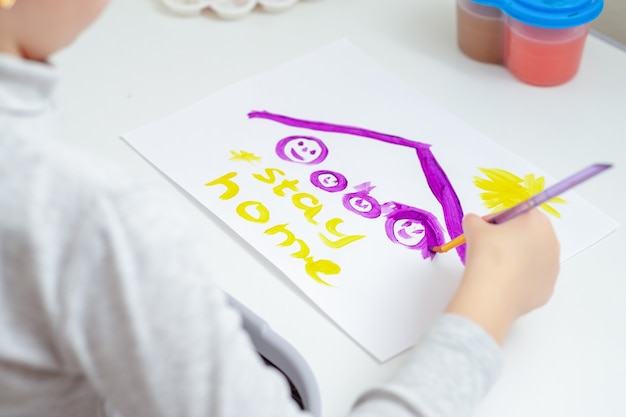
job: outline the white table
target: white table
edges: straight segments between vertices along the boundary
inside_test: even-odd
[[[277,65],[344,36],[441,105],[498,142],[557,177],[563,177],[592,162],[613,162],[616,166],[593,185],[581,187],[577,192],[622,224],[626,223],[626,53],[593,37],[588,40],[580,73],[568,85],[551,88],[534,88],[517,81],[502,67],[476,63],[463,56],[456,47],[454,0],[328,0],[304,1],[280,15],[257,12],[238,21],[224,21],[208,16],[185,18],[171,14],[156,0],[114,0],[104,15],[80,40],[55,58],[63,72],[59,92],[69,124],[65,139],[97,151],[127,167],[133,174],[168,182],[120,139],[118,135],[201,99],[217,89]],[[506,365],[503,376],[478,411],[477,416],[516,416],[551,417],[626,416],[626,367],[626,237],[623,226],[603,241],[563,264],[556,292],[549,305],[517,322],[505,347]],[[189,200],[189,215],[215,239],[215,250],[226,254],[215,261],[215,272],[223,288],[255,311],[305,356],[319,381],[325,417],[344,416],[359,392],[389,377],[405,358],[401,355],[382,365],[373,359],[327,319],[291,282],[204,210]]]

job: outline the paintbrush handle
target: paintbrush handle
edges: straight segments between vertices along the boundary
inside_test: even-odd
[[[496,214],[488,219],[487,221],[494,224],[499,224],[512,219],[544,203],[605,170],[613,166],[609,164],[594,164],[586,168],[549,187],[532,197],[508,209]]]
[[[512,219],[546,202],[579,184],[611,167],[611,164],[594,164],[586,168],[545,189],[545,190],[526,200],[510,208],[496,214],[488,218],[487,222],[494,224],[500,224]],[[455,248],[466,242],[463,234],[442,245],[430,248],[431,252],[443,253]]]

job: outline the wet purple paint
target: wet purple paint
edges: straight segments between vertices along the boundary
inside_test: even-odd
[[[342,202],[345,208],[351,212],[366,218],[371,219],[378,218],[382,211],[381,205],[374,197],[369,195],[369,192],[376,187],[371,185],[370,181],[353,187],[356,192],[345,194],[342,199]]]
[[[276,154],[282,159],[291,162],[306,164],[318,164],[324,161],[328,154],[328,149],[324,143],[319,139],[311,136],[292,136],[281,139],[277,143],[275,149]]]
[[[429,248],[433,246],[437,246],[445,243],[445,237],[442,229],[436,217],[427,211],[416,208],[395,203],[395,208],[387,215],[387,219],[385,225],[385,230],[389,239],[396,243],[406,246],[411,249],[420,250],[424,259],[428,258],[432,259],[435,255]],[[410,235],[423,235],[417,243],[407,246],[406,241],[414,237]],[[417,233],[414,231],[408,232],[409,228],[417,224],[423,227],[423,231]],[[396,230],[397,223],[401,223],[400,227]]]
[[[350,193],[343,196],[342,201],[343,204],[346,209],[353,213],[369,219],[379,218],[381,211],[381,204],[373,197],[358,191],[357,193]]]
[[[447,230],[450,238],[455,238],[463,233],[462,225],[463,211],[457,195],[451,183],[430,149],[431,145],[414,141],[397,136],[382,133],[366,129],[351,126],[334,124],[325,122],[303,120],[264,111],[252,111],[248,114],[248,118],[256,118],[268,120],[295,127],[318,131],[346,134],[377,140],[389,144],[409,147],[415,150],[427,183],[442,209]],[[465,259],[465,245],[461,245],[455,249],[463,263]],[[429,225],[430,220],[426,221],[426,216],[423,220]],[[441,243],[431,245],[435,246]]]
[[[347,188],[348,181],[346,177],[342,174],[338,172],[327,170],[321,170],[315,171],[310,175],[310,182],[315,186],[327,192],[333,193],[342,191]]]

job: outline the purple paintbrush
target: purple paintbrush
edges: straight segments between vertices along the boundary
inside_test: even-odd
[[[610,164],[594,164],[586,168],[545,189],[541,192],[526,200],[510,208],[495,214],[487,219],[488,223],[497,224],[505,222],[538,206],[559,195],[594,176],[613,166]],[[463,234],[448,242],[440,246],[435,246],[430,248],[431,252],[441,253],[446,252],[466,242]]]

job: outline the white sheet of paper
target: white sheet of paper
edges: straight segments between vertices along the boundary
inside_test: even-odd
[[[123,135],[124,139],[143,156],[226,223],[283,272],[356,342],[382,362],[415,344],[422,332],[443,308],[456,287],[463,267],[459,254],[453,252],[425,259],[415,245],[425,234],[410,210],[410,222],[398,210],[408,206],[432,214],[438,221],[446,241],[460,222],[461,214],[450,209],[446,214],[436,192],[430,188],[426,177],[440,181],[442,172],[457,196],[463,212],[487,213],[472,178],[482,175],[478,168],[501,168],[521,176],[529,173],[545,177],[548,185],[555,181],[529,162],[514,155],[459,120],[397,78],[343,39],[271,71],[224,89],[183,110]],[[570,191],[564,197],[568,204],[553,205],[563,216],[553,221],[562,245],[563,261],[598,241],[617,227],[617,223]],[[420,148],[422,157],[430,152],[442,170],[433,173],[432,160],[423,159],[421,164],[414,143],[429,144]],[[456,225],[447,227],[446,218]]]

